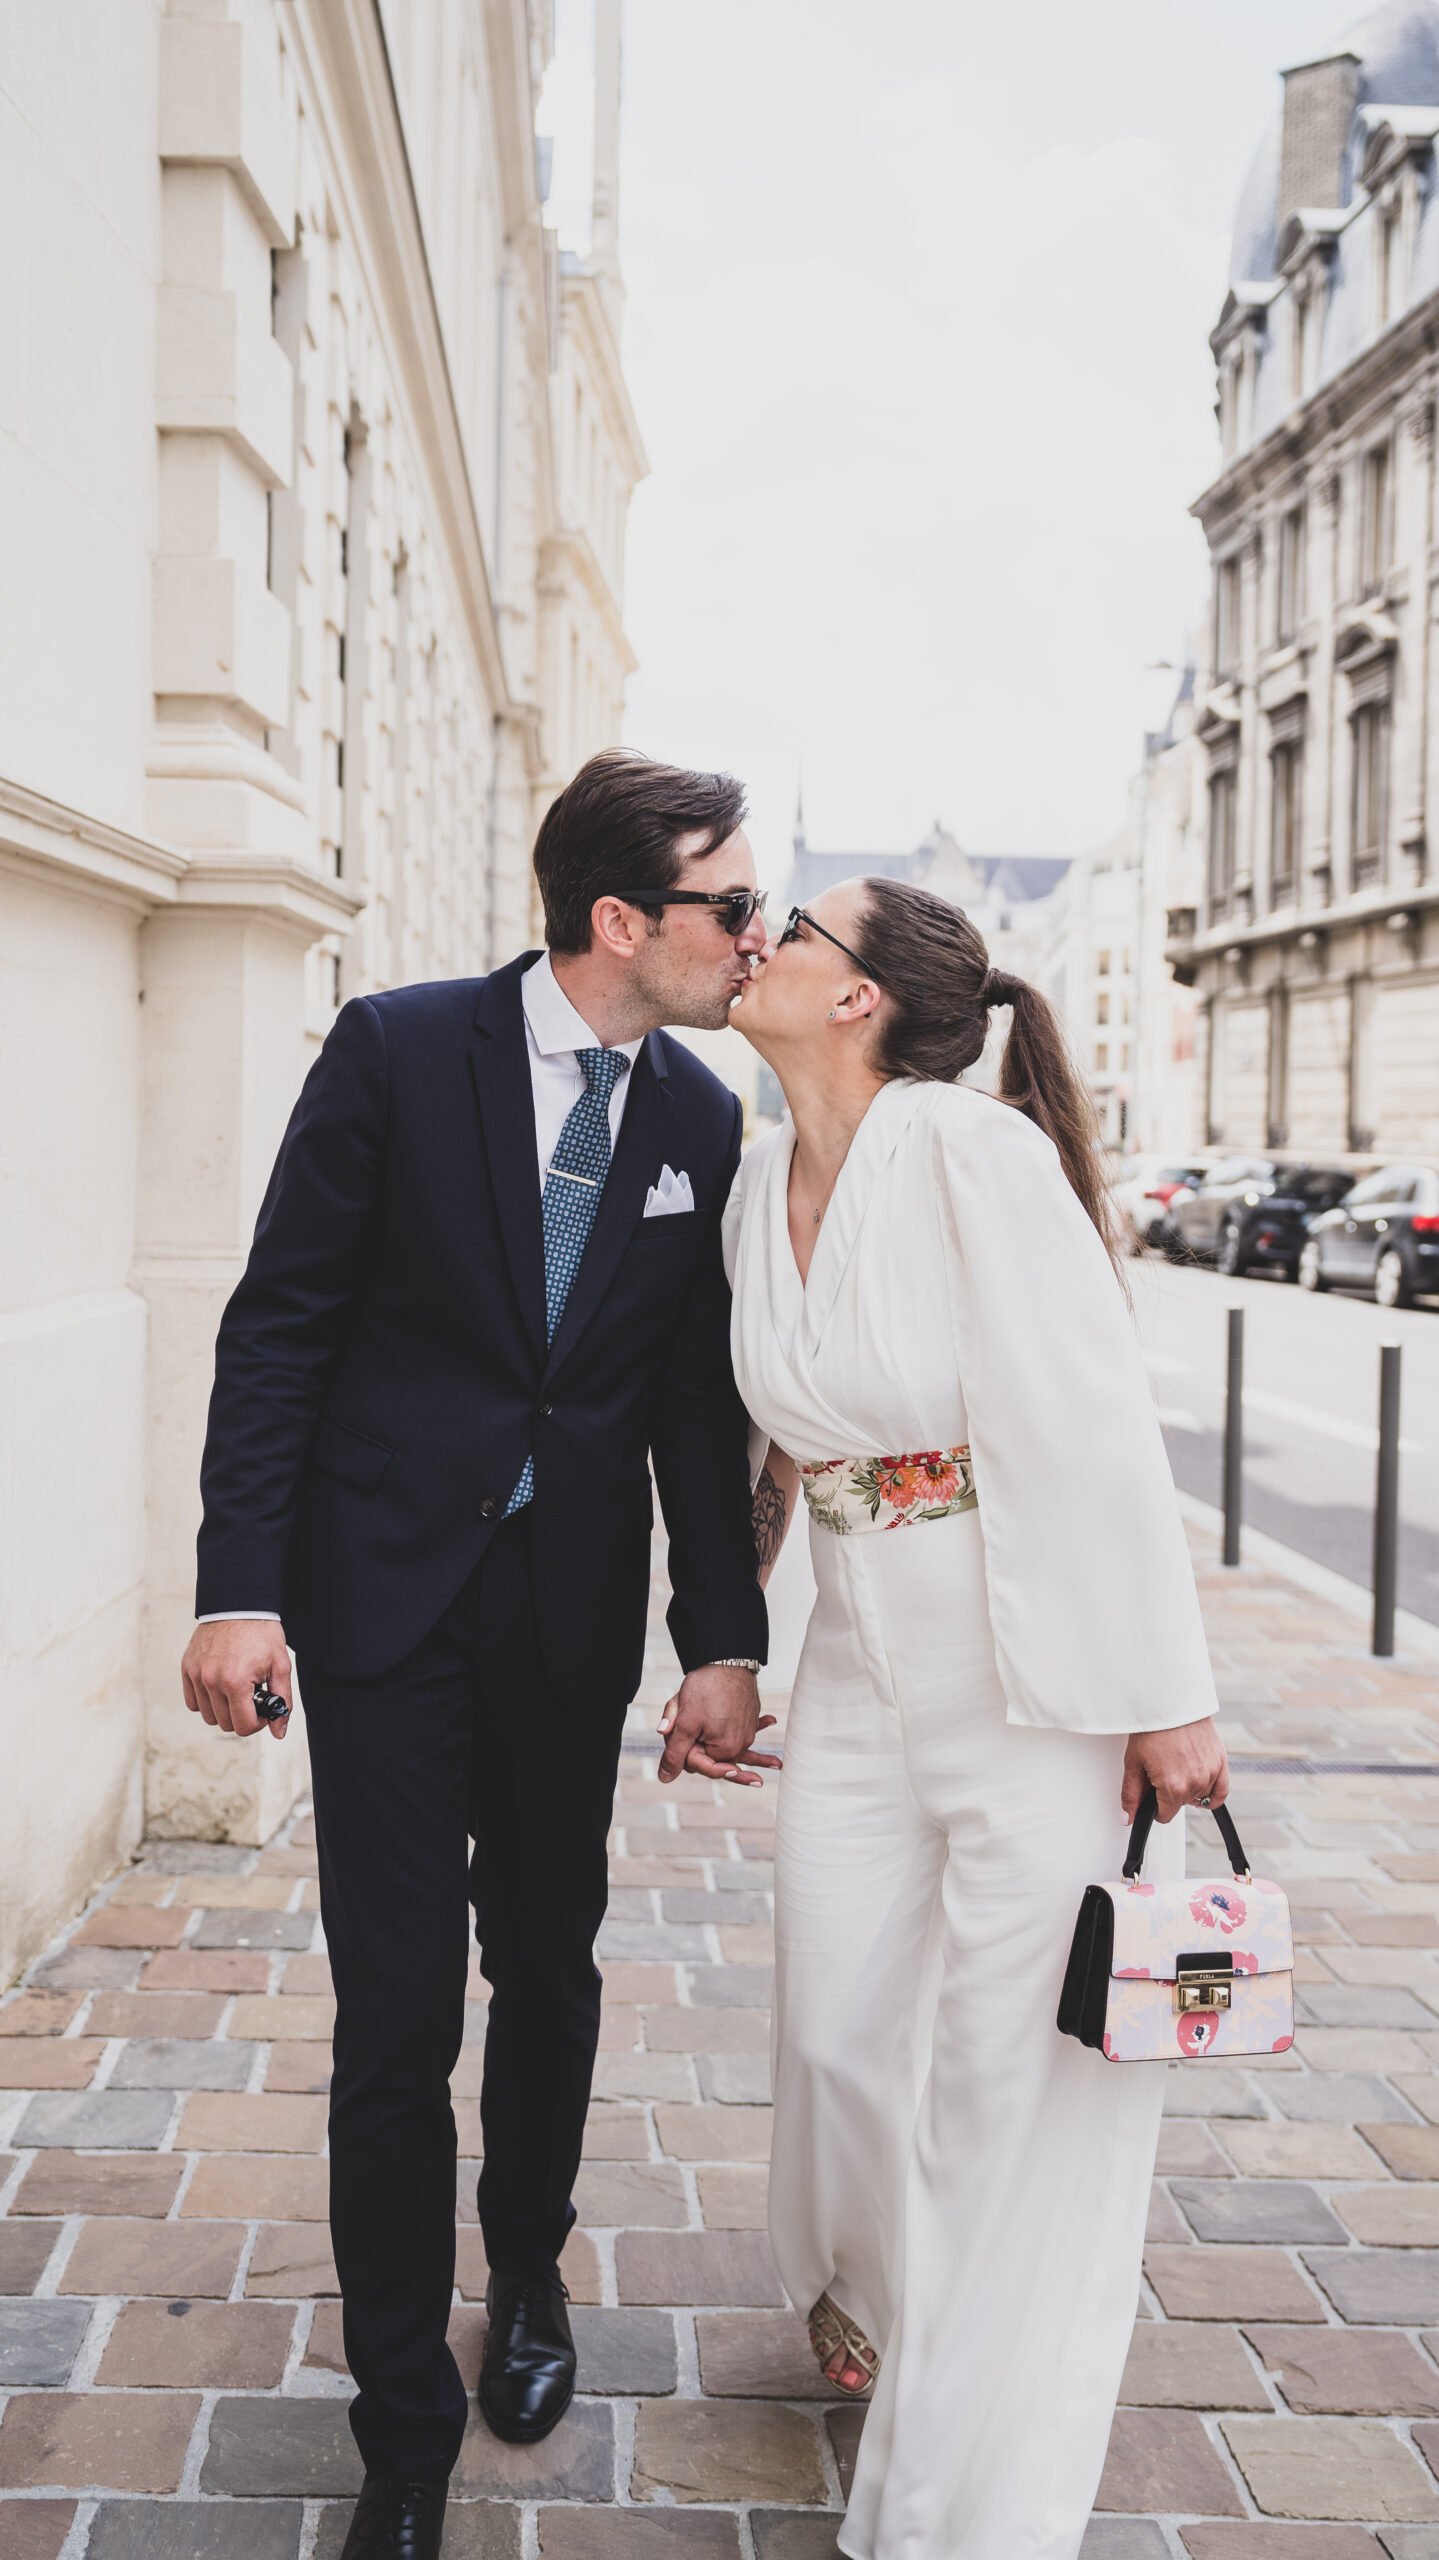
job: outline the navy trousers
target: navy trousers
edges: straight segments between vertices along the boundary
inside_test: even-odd
[[[349,2365],[358,2387],[350,2421],[365,2465],[411,2477],[446,2477],[458,2456],[467,2398],[445,2336],[453,2292],[457,2141],[447,2084],[462,2042],[470,1912],[491,1992],[484,2064],[479,2212],[490,2266],[519,2273],[553,2263],[575,2218],[570,2196],[580,2156],[599,2026],[600,1982],[592,1951],[607,1899],[607,1845],[625,1704],[602,1694],[584,1714],[561,1705],[545,1676],[537,1635],[531,1564],[532,1508],[505,1521],[461,1595],[403,1663],[373,1682],[336,1678],[302,1657],[299,1669],[312,1758],[321,1903],[337,2002],[330,2118],[331,2221]]]

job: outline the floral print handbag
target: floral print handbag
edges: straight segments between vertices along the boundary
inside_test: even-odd
[[[1288,1900],[1280,1885],[1252,1877],[1237,1831],[1225,1807],[1212,1808],[1233,1872],[1232,1879],[1155,1884],[1141,1881],[1142,1861],[1158,1808],[1153,1788],[1147,1790],[1134,1824],[1121,1880],[1086,1887],[1070,1953],[1058,2014],[1058,2028],[1115,2061],[1230,2058],[1286,2051],[1293,2043],[1293,1946]]]

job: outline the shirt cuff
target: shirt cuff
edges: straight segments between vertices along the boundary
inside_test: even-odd
[[[240,1621],[282,1623],[278,1612],[255,1610],[228,1610],[214,1613],[206,1613],[197,1617],[196,1624],[219,1623],[233,1620]]]

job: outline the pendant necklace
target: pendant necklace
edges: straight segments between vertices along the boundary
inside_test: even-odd
[[[823,1212],[821,1208],[813,1206],[813,1194],[807,1181],[796,1149],[794,1160],[802,1187],[811,1206],[812,1216],[812,1223],[818,1226],[821,1222]]]

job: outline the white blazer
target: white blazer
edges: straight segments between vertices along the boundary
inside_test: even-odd
[[[1098,1734],[1173,1727],[1215,1712],[1216,1699],[1191,1566],[1162,1437],[1131,1315],[1104,1247],[1066,1180],[1055,1146],[1019,1111],[973,1088],[900,1080],[882,1088],[857,1132],[817,1240],[807,1286],[802,1288],[788,1233],[785,1195],[795,1135],[788,1121],[756,1143],[740,1168],[725,1216],[725,1257],[734,1292],[732,1343],[737,1380],[753,1421],[755,1470],[770,1439],[799,1461],[898,1454],[970,1445],[996,1657],[1011,1724]],[[875,1534],[926,1537],[924,1523]]]

